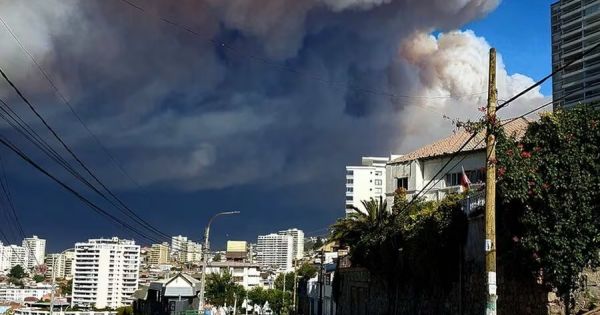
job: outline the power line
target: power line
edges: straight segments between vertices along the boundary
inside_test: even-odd
[[[522,91],[501,104],[501,105],[497,107],[497,111],[503,108],[515,100],[522,96],[536,87],[539,86],[559,72],[565,69],[581,59],[586,55],[594,51],[600,46],[600,42],[586,51],[582,53],[579,58],[575,58],[567,63],[551,72],[551,73]]]
[[[8,140],[1,136],[0,137],[0,143],[12,151],[23,160],[42,173],[86,204],[90,208],[96,212],[108,218],[120,226],[124,227],[142,237],[153,242],[158,242],[157,240],[141,232],[134,227],[123,221],[101,208],[84,196],[49,172],[30,158],[21,150]]]
[[[141,187],[137,181],[133,179],[123,166],[117,159],[100,140],[98,136],[94,134],[57,86],[47,72],[23,44],[2,17],[0,15],[0,21],[23,51],[26,55],[27,54],[43,76],[48,82],[58,96],[69,109],[74,116],[109,158],[118,168],[121,172],[124,175],[135,185],[141,189]]]
[[[171,237],[159,230],[143,219],[132,210],[118,197],[94,174],[74,152],[61,138],[57,133],[46,121],[29,101],[9,78],[4,71],[0,67],[0,73],[2,76],[18,95],[28,106],[37,117],[63,147],[92,178],[127,212],[135,217],[134,221],[157,234],[167,238]]]
[[[66,170],[78,180],[93,191],[97,193],[112,205],[114,206],[122,212],[124,211],[117,206],[114,202],[101,192],[76,170],[59,154],[39,137],[32,136],[31,133],[37,135],[37,133],[25,122],[19,117],[15,118],[11,113],[17,114],[12,111],[8,112],[4,107],[0,106],[0,111],[4,112],[4,114],[0,113],[0,118],[4,119],[5,121],[24,137],[35,145],[39,149],[59,165],[66,169]],[[11,108],[0,98],[0,104],[2,104],[9,109]],[[32,129],[30,131],[26,128]],[[14,125],[16,121],[17,125]],[[13,120],[12,122],[9,118]]]

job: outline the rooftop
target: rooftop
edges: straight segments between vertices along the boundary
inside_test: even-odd
[[[401,156],[389,162],[388,164],[393,164],[406,162],[418,159],[422,159],[429,158],[451,154],[458,152],[461,147],[472,135],[466,131],[462,129],[448,137],[417,149],[407,154]],[[503,128],[507,135],[521,138],[524,134],[530,121],[522,117],[507,123]],[[485,132],[483,131],[477,134],[474,138],[470,140],[463,150],[465,152],[480,150],[485,149],[485,140],[484,142]]]

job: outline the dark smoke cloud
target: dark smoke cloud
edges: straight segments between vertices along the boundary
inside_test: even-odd
[[[479,99],[458,96],[485,91],[485,82],[487,43],[470,32],[453,32],[435,38],[427,35],[434,30],[448,31],[487,14],[499,4],[497,0],[256,0],[135,1],[146,9],[146,15],[121,1],[59,1],[39,0],[1,2],[0,14],[54,78],[90,127],[124,162],[125,166],[142,185],[165,185],[192,190],[249,184],[278,185],[320,180],[337,173],[349,162],[356,163],[361,155],[397,153],[447,133],[451,128],[439,112],[474,116]],[[0,32],[0,63],[41,107],[65,137],[97,167],[114,174],[89,137],[74,120],[6,32]],[[451,95],[455,98],[430,100],[418,99],[392,100],[384,96],[357,91],[356,88],[412,95]],[[501,92],[509,93],[532,81],[524,76],[509,76],[501,64]],[[202,35],[195,36],[157,19],[157,14],[187,26]],[[0,95],[7,97],[11,92],[0,84]],[[541,100],[540,91],[534,91],[530,99]],[[278,65],[300,70],[298,74],[284,69]],[[433,107],[434,111],[423,110],[422,105]],[[228,45],[215,45],[211,39]]]

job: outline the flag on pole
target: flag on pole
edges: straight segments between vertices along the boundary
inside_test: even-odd
[[[465,168],[461,166],[462,172],[462,174],[460,182],[462,187],[467,190],[470,188],[471,182],[468,177],[464,169]]]

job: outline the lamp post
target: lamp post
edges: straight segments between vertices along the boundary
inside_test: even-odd
[[[226,215],[239,214],[239,211],[229,211],[227,212],[221,212],[214,215],[209,220],[205,230],[205,237],[204,242],[205,240],[203,251],[204,251],[203,260],[201,280],[200,288],[199,301],[199,311],[202,311],[204,304],[205,287],[207,263],[208,259],[209,249],[209,238],[210,226],[212,222],[215,218],[219,216]]]
[[[52,260],[52,280],[51,284],[50,301],[50,306],[49,315],[53,315],[54,299],[55,282],[56,278],[55,272],[56,270],[56,256],[54,256]],[[74,248],[68,248],[59,253],[58,256],[62,255],[66,252],[70,250],[74,250]]]

